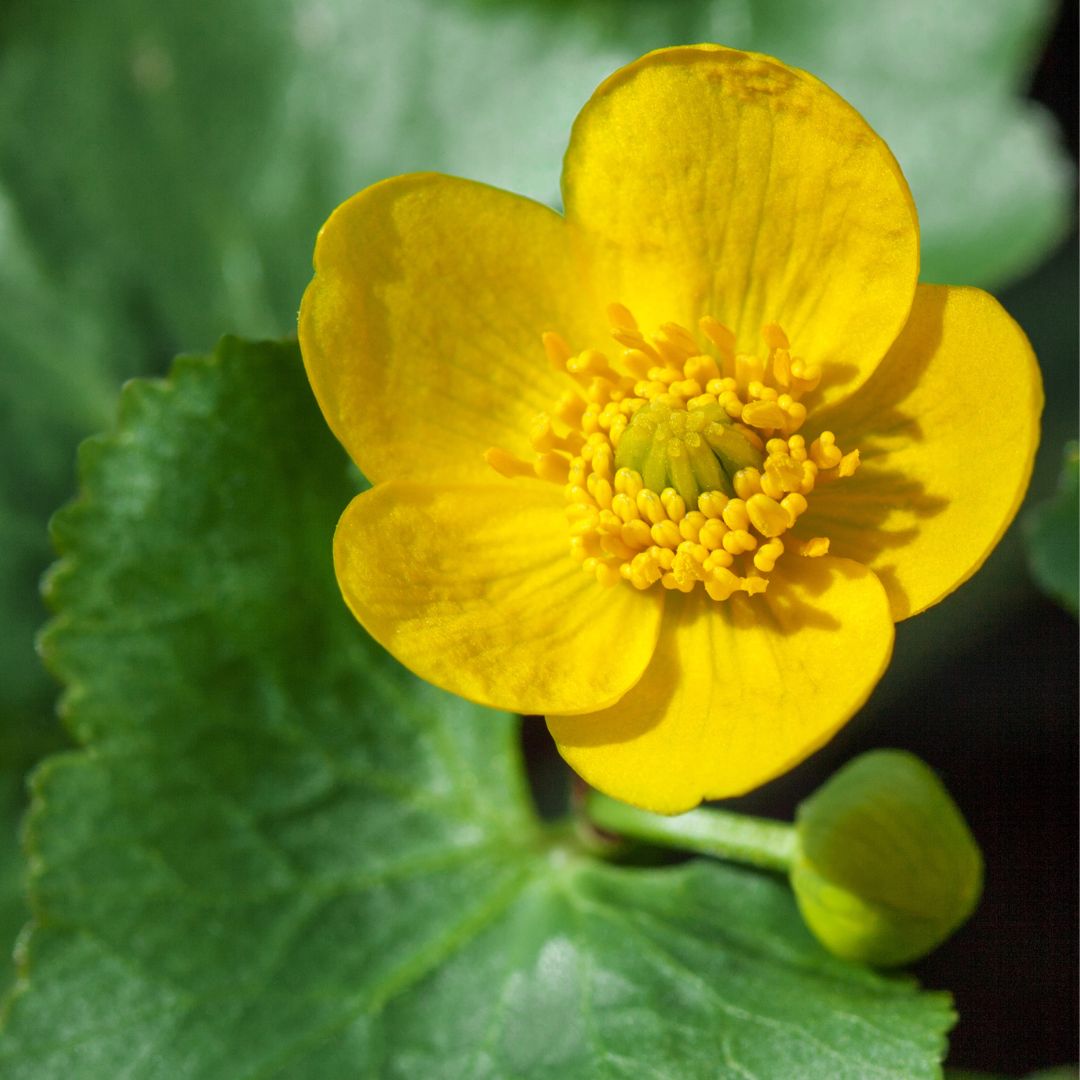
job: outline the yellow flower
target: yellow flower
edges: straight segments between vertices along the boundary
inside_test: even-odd
[[[700,45],[656,51],[617,72],[600,87],[575,122],[562,173],[565,214],[476,183],[433,174],[402,176],[366,189],[338,208],[321,231],[300,318],[300,340],[310,380],[328,423],[374,486],[345,509],[333,543],[337,578],[354,616],[395,656],[427,680],[483,704],[544,716],[564,758],[590,783],[617,798],[665,813],[746,791],[789,768],[825,742],[864,701],[890,660],[894,622],[926,609],[971,576],[1000,538],[1022,500],[1037,443],[1042,385],[1027,338],[993,298],[976,289],[918,285],[918,223],[908,187],[889,150],[853,109],[815,78],[764,56]]]

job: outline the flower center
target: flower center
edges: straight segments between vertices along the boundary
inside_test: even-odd
[[[606,586],[625,580],[640,590],[656,585],[689,593],[700,583],[712,599],[725,600],[737,591],[763,592],[776,562],[785,552],[810,557],[826,554],[828,538],[799,536],[795,527],[816,486],[853,474],[859,463],[858,450],[843,455],[831,432],[824,432],[808,446],[799,432],[808,412],[799,399],[819,384],[821,369],[792,355],[786,334],[775,324],[764,327],[766,358],[736,353],[733,332],[708,316],[699,325],[712,348],[706,351],[689,331],[674,323],[664,324],[657,335],[645,337],[630,312],[617,303],[609,308],[613,337],[623,350],[616,365],[594,348],[576,355],[556,333],[542,336],[549,360],[577,384],[535,421],[529,435],[536,457],[527,463],[496,447],[486,452],[487,462],[504,476],[528,475],[565,485],[571,556]]]
[[[616,447],[615,462],[617,468],[629,468],[640,474],[646,487],[658,492],[672,486],[689,506],[696,506],[700,493],[714,490],[733,495],[732,478],[740,469],[763,465],[760,442],[736,426],[719,403],[703,403],[692,409],[673,405],[659,397],[647,402],[633,414]]]

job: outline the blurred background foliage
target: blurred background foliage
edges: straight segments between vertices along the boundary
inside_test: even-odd
[[[558,205],[560,163],[571,122],[595,86],[616,67],[653,47],[706,40],[762,51],[812,71],[851,101],[888,141],[911,182],[923,227],[923,280],[992,287],[1029,332],[1044,367],[1049,405],[1030,503],[1054,498],[1065,443],[1076,436],[1077,341],[1073,158],[1052,113],[1029,94],[1036,70],[1043,99],[1075,122],[1075,98],[1062,98],[1075,48],[1075,12],[1044,0],[804,0],[233,0],[209,6],[172,0],[105,0],[90,6],[51,0],[8,0],[0,14],[0,409],[0,545],[0,752],[0,938],[11,941],[23,919],[15,831],[27,768],[63,740],[52,717],[55,692],[34,656],[33,638],[45,617],[37,584],[49,560],[46,519],[73,491],[75,443],[109,422],[122,379],[161,372],[176,351],[208,350],[225,331],[253,337],[291,335],[317,228],[338,202],[382,176],[433,168],[485,181]],[[1075,685],[1075,623],[1037,595],[1031,575],[1075,612],[1076,458],[1071,485],[1029,523],[1030,556],[1015,528],[982,572],[949,602],[900,629],[895,664],[859,722],[813,763],[751,800],[754,810],[782,813],[847,754],[874,743],[909,745],[942,771],[957,798],[993,799],[984,774],[1001,756],[1030,783],[1038,762],[1056,760],[1071,792],[1072,699]],[[1052,1045],[1049,1058],[1002,1054],[976,1064],[1018,1069],[1054,1063]],[[972,997],[959,992],[962,1017],[978,1000],[978,988],[1019,971],[974,972]],[[1032,830],[1053,811],[1044,783],[1037,799],[1028,789]],[[1009,835],[1005,800],[987,808],[983,826]],[[990,870],[987,906],[994,910],[994,845],[984,833]],[[1004,669],[1015,697],[995,691],[992,675]],[[930,968],[933,985],[954,986],[949,970]],[[1018,984],[1013,1018],[1018,1031],[1026,1015]],[[1064,883],[1063,911],[1075,910],[1073,887]],[[986,1042],[970,1022],[957,1039]]]

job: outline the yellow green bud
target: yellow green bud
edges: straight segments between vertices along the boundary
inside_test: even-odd
[[[961,813],[936,775],[921,760],[903,751],[872,751],[849,763],[799,806],[796,818],[797,848],[789,876],[803,917],[813,932],[831,951],[841,957],[878,966],[895,966],[912,962],[934,949],[972,913],[981,895],[983,868],[981,853]]]

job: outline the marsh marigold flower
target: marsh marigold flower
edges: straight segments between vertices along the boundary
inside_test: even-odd
[[[704,45],[656,51],[615,73],[597,91],[575,122],[563,169],[564,213],[480,184],[433,174],[401,176],[366,189],[337,209],[320,233],[299,326],[309,379],[328,423],[374,486],[345,509],[333,543],[337,577],[354,616],[398,659],[429,681],[489,706],[545,716],[562,755],[587,781],[613,796],[665,813],[745,791],[787,769],[825,742],[867,697],[890,659],[894,623],[934,604],[976,571],[1014,516],[1029,477],[1037,437],[1041,382],[1027,338],[993,298],[976,289],[918,285],[919,231],[910,192],[888,149],[853,109],[815,78],[764,56]]]

